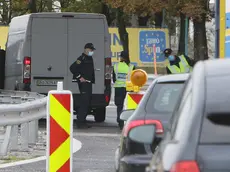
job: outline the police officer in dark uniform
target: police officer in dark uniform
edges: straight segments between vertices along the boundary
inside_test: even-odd
[[[88,128],[92,127],[88,125],[87,126],[86,119],[90,106],[92,94],[92,86],[95,82],[94,63],[93,58],[94,50],[96,50],[93,44],[91,43],[87,43],[84,48],[84,51],[80,57],[78,57],[77,61],[73,63],[70,67],[70,70],[73,75],[73,82],[77,82],[80,92],[80,106],[78,110],[77,121],[77,128]]]

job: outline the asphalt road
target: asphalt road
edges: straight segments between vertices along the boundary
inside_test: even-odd
[[[114,172],[114,154],[115,150],[118,145],[119,141],[119,137],[120,131],[116,123],[116,111],[115,107],[107,107],[107,117],[105,123],[98,124],[93,122],[93,118],[89,116],[88,118],[93,127],[87,130],[78,130],[74,129],[74,138],[82,142],[82,149],[77,152],[73,155],[73,172]],[[46,164],[44,160],[39,162],[18,166],[2,169],[0,169],[0,172],[46,172]]]

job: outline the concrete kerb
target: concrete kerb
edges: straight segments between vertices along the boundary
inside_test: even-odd
[[[0,164],[0,169],[4,168],[13,167],[15,166],[27,164],[41,161],[46,160],[46,156],[43,156],[39,157],[31,159],[19,161],[8,163]],[[79,151],[82,147],[82,143],[78,140],[73,138],[73,153],[75,153]]]

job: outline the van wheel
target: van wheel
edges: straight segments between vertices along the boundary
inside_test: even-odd
[[[95,113],[94,118],[96,122],[104,122],[106,118],[106,108],[104,107],[99,108],[95,109]]]

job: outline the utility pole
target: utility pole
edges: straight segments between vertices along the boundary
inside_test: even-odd
[[[218,58],[230,58],[230,0],[216,0],[215,3],[216,7],[215,12],[216,33],[215,40],[215,51],[216,49],[215,57]]]
[[[188,55],[188,39],[189,33],[188,35],[189,27],[189,20],[187,16],[185,18],[185,55]]]
[[[28,8],[31,14],[32,13],[37,13],[37,11],[36,0],[29,0]]]

